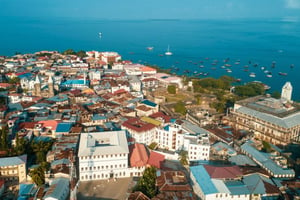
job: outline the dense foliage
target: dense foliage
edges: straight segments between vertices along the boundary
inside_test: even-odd
[[[155,186],[156,180],[156,168],[154,167],[148,167],[150,168],[146,168],[142,177],[138,182],[135,188],[134,187],[134,191],[140,191],[144,194],[150,198],[152,198],[157,194],[156,185]]]
[[[174,85],[168,85],[167,90],[169,94],[176,94],[176,86]]]
[[[61,54],[66,55],[76,55],[81,58],[88,56],[87,55],[85,51],[81,50],[77,52],[72,49],[68,49],[66,50]]]
[[[263,85],[259,83],[251,82],[244,85],[236,86],[234,90],[234,93],[239,96],[242,97],[251,97],[264,94],[265,90]]]
[[[202,79],[197,79],[193,80],[194,92],[203,92],[203,89],[218,89],[229,90],[231,83],[235,80],[232,78],[227,76],[223,76],[218,79],[212,78],[211,77]]]
[[[188,152],[183,150],[179,152],[179,160],[182,165],[188,165]]]
[[[175,112],[180,113],[180,114],[185,115],[187,111],[187,110],[184,103],[182,101],[178,101],[175,105],[174,108]]]

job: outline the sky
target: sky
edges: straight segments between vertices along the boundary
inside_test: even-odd
[[[20,18],[26,17],[35,18],[76,18],[99,19],[224,19],[247,18],[284,18],[300,20],[300,0],[0,0],[1,5],[0,10],[0,17],[3,19],[11,17]]]

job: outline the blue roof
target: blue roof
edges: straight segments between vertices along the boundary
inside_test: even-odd
[[[72,123],[63,122],[58,124],[56,129],[56,133],[61,132],[69,132],[72,126]]]
[[[171,126],[168,125],[164,127],[164,130],[169,131],[169,127]]]
[[[19,103],[9,103],[8,106],[10,111],[16,111],[23,110],[23,108],[21,104]]]
[[[52,140],[52,138],[47,136],[36,136],[38,137],[34,137],[34,142],[48,142]]]
[[[106,116],[101,115],[97,114],[95,114],[92,116],[92,120],[103,120],[107,119]]]
[[[27,162],[27,156],[25,153],[25,155],[13,157],[8,157],[0,158],[0,167],[15,165],[18,165],[23,164]]]
[[[80,80],[75,79],[77,80],[66,80],[65,82],[61,83],[62,86],[73,85],[88,85],[89,84],[89,80],[83,81],[85,80],[80,79]]]
[[[52,197],[54,199],[58,199],[62,198],[63,194],[64,194],[66,189],[70,190],[69,189],[69,179],[65,178],[57,178],[52,181],[50,188],[46,193],[44,197],[44,199]]]
[[[30,73],[24,73],[26,74],[22,74],[17,77],[21,79],[24,78],[29,78],[33,75]]]
[[[50,98],[48,98],[48,100],[58,102],[62,102],[68,100],[68,96],[64,94],[60,95],[62,94],[58,95],[57,95]]]
[[[241,147],[241,149],[245,152],[251,157],[255,159],[259,165],[263,166],[270,171],[273,176],[280,175],[295,175],[295,171],[292,169],[285,169],[276,164],[274,161],[269,158],[269,154],[263,153],[259,151],[255,148],[248,143],[250,142],[245,142]]]
[[[210,194],[218,193],[218,191],[211,179],[209,175],[204,167],[205,166],[200,165],[198,166],[194,166],[190,167],[190,169],[198,184],[202,191],[205,195]]]
[[[63,158],[65,159],[55,160],[52,162],[51,163],[51,167],[58,165],[62,165],[63,164],[67,165],[70,164],[70,160],[68,159],[67,159]]]
[[[154,107],[158,106],[157,105],[157,104],[153,102],[146,99],[147,100],[144,100],[140,103],[142,103],[149,106]]]
[[[229,191],[230,191],[231,195],[239,195],[250,194],[250,192],[248,188],[248,185],[247,185],[241,181],[226,181],[224,182]]]
[[[19,198],[23,198],[27,199],[27,197],[32,196],[34,196],[35,192],[37,191],[34,184],[20,184],[19,187],[20,187],[19,192],[19,196],[18,200]]]

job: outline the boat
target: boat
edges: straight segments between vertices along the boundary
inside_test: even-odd
[[[102,39],[102,32],[100,32],[98,34],[100,39],[101,37]]]
[[[150,46],[146,48],[148,49],[146,50],[152,51],[154,47]]]
[[[173,54],[169,49],[169,44],[168,47],[167,52],[164,52],[166,53],[164,54],[169,56]]]
[[[248,75],[251,77],[256,77],[256,74],[253,72],[252,72]]]
[[[284,76],[288,75],[286,74],[288,73],[280,72],[277,74]]]
[[[225,70],[229,73],[233,72],[231,71],[233,70],[227,69]]]
[[[266,77],[271,78],[272,76],[272,74],[267,74]]]

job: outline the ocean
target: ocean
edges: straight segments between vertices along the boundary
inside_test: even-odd
[[[121,54],[123,60],[131,60],[137,63],[154,65],[167,69],[172,69],[173,73],[191,75],[199,77],[213,77],[217,78],[223,75],[227,75],[241,79],[241,84],[251,81],[261,81],[271,87],[269,92],[280,91],[285,82],[290,81],[293,87],[293,100],[300,101],[300,22],[279,20],[203,20],[95,20],[73,19],[46,19],[12,18],[8,19],[0,19],[1,30],[0,35],[0,55],[13,55],[17,52],[24,53],[31,53],[43,50],[54,50],[63,51],[67,49],[82,50],[115,51]],[[169,45],[173,56],[164,55]],[[149,46],[153,47],[152,51],[146,50]],[[254,73],[256,77],[249,77],[250,73]]]

